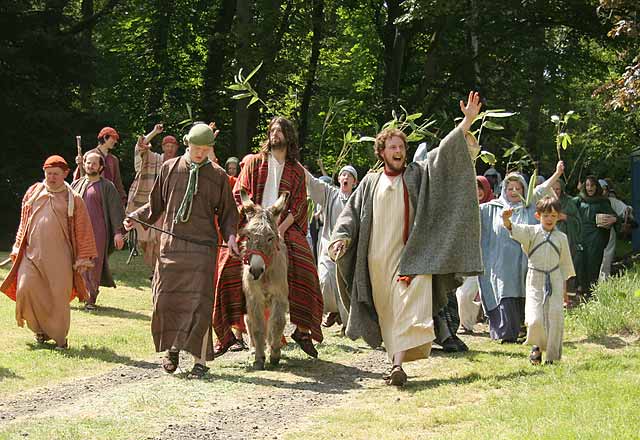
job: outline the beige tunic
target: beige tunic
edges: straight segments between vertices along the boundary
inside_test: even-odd
[[[525,344],[540,346],[541,351],[547,351],[546,360],[551,361],[561,359],[564,317],[563,312],[563,298],[565,286],[565,281],[575,275],[567,235],[554,228],[549,238],[554,245],[560,250],[559,256],[550,243],[544,243],[534,253],[530,253],[535,247],[544,242],[546,233],[540,224],[536,225],[522,225],[513,223],[511,237],[520,243],[524,252],[529,255],[526,282],[525,324],[527,325],[527,337]],[[558,266],[551,274],[552,293],[545,302],[544,295],[545,274],[539,270],[548,271]]]
[[[397,282],[400,257],[404,246],[403,239],[403,224],[404,198],[402,178],[398,176],[392,180],[383,174],[374,195],[372,229],[368,257],[374,305],[378,316],[383,340],[388,356],[391,361],[394,354],[401,351],[407,351],[404,361],[410,361],[429,357],[432,342],[435,338],[432,313],[432,275],[420,275],[414,278],[408,287],[402,282]],[[413,210],[410,206],[410,225],[413,220]]]
[[[28,326],[34,333],[43,333],[55,340],[58,345],[64,345],[70,326],[70,311],[69,302],[73,284],[72,255],[67,217],[68,202],[66,188],[65,191],[53,193],[43,190],[33,204],[33,214],[25,236],[27,243],[25,255],[18,270],[16,300],[16,317],[18,324],[22,326],[26,320]]]

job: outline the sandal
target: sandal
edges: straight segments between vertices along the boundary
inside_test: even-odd
[[[400,365],[394,365],[391,370],[390,374],[384,377],[385,381],[386,381],[387,385],[392,385],[401,387],[405,385],[407,381],[407,376],[406,374]]]
[[[246,350],[248,350],[248,346],[246,344],[243,339],[236,339],[236,342],[235,342],[230,346],[228,350],[232,352],[238,352]]]
[[[191,371],[186,378],[191,379],[202,379],[209,370],[209,368],[201,364],[197,363],[195,363]]]
[[[42,333],[38,333],[35,335],[35,339],[38,344],[43,344],[50,339],[47,334]]]
[[[68,342],[66,339],[63,345],[56,345],[54,349],[60,351],[68,350],[69,347]]]
[[[297,343],[306,354],[314,358],[318,358],[318,353],[312,342],[310,333],[303,333],[297,329],[291,334],[291,338]]]
[[[162,366],[165,371],[170,374],[174,373],[177,369],[179,365],[179,351],[168,351],[166,357],[162,361]]]
[[[89,311],[93,311],[97,310],[97,306],[95,304],[91,303],[86,303],[84,307],[85,310]]]
[[[531,350],[531,352],[529,358],[531,364],[534,365],[540,365],[542,360],[542,354],[539,347],[534,345]]]

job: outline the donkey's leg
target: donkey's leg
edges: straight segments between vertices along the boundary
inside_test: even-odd
[[[282,337],[286,323],[286,314],[288,307],[288,298],[285,296],[274,296],[272,299],[271,315],[268,324],[268,340],[270,347],[270,363],[275,366],[279,363],[281,356]]]
[[[247,322],[248,328],[255,350],[255,359],[253,364],[254,368],[260,370],[264,369],[265,357],[265,335],[264,312],[264,296],[262,291],[258,288],[246,296],[247,310]]]

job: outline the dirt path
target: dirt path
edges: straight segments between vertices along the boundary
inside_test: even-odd
[[[333,363],[324,368],[322,377],[307,376],[305,380],[290,383],[265,381],[264,385],[270,387],[264,392],[251,397],[236,396],[237,400],[231,410],[217,409],[212,405],[212,411],[204,413],[198,421],[185,424],[172,424],[166,427],[161,436],[148,438],[156,440],[167,440],[179,438],[186,438],[198,440],[219,439],[230,439],[235,440],[260,438],[269,439],[280,439],[291,429],[298,429],[309,421],[310,416],[322,409],[340,405],[350,394],[382,382],[380,377],[387,368],[386,353],[378,350],[372,350],[351,365],[344,365]],[[212,404],[216,400],[213,395]]]
[[[267,378],[253,375],[239,376],[225,373],[225,368],[213,369],[213,374],[206,377],[205,381],[240,380],[256,387],[257,391],[248,396],[243,393],[225,393],[221,396],[213,395],[206,403],[206,409],[198,413],[197,421],[168,423],[164,428],[161,435],[148,437],[156,440],[183,438],[198,439],[219,439],[282,438],[287,431],[294,428],[298,429],[318,410],[340,404],[347,395],[381,382],[381,376],[387,367],[385,352],[372,350],[354,357],[355,362],[346,365],[323,360],[309,360],[317,368],[287,368],[286,372],[295,374],[294,380],[280,380],[277,375],[271,375]],[[50,411],[60,412],[73,411],[80,401],[100,399],[100,393],[108,390],[127,389],[130,385],[141,382],[155,383],[166,376],[158,362],[142,361],[134,365],[117,367],[103,374],[83,378],[53,386],[33,390],[0,400],[0,429],[13,422]],[[244,362],[248,355],[244,353],[230,353],[224,356],[224,362]],[[184,366],[189,365],[190,359],[184,358]]]

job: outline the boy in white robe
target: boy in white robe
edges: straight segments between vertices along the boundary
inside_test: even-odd
[[[541,224],[534,225],[514,224],[510,219],[514,210],[508,209],[503,211],[502,216],[504,227],[509,230],[512,238],[520,243],[524,253],[528,255],[528,268],[526,284],[525,322],[527,326],[527,336],[525,344],[533,345],[529,359],[536,366],[542,362],[542,352],[546,350],[545,363],[550,364],[561,358],[564,320],[563,311],[563,299],[566,289],[566,280],[575,275],[567,235],[555,228],[561,210],[559,200],[549,197],[545,197],[537,202],[535,215]]]

